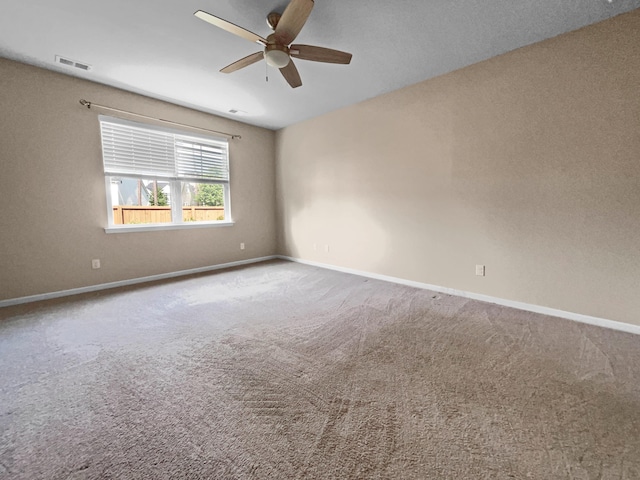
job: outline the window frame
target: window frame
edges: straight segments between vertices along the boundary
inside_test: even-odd
[[[99,115],[100,124],[101,148],[103,163],[103,172],[105,180],[105,193],[107,208],[107,218],[108,226],[104,229],[106,233],[119,233],[200,228],[225,227],[234,225],[231,215],[230,172],[228,173],[226,181],[208,179],[204,178],[183,178],[176,174],[170,178],[148,174],[122,173],[106,172],[102,125],[102,121],[174,135],[184,138],[216,143],[223,141],[227,144],[226,151],[226,159],[227,169],[230,170],[230,160],[229,147],[227,139],[188,132],[104,115]],[[161,223],[133,224],[115,224],[114,220],[111,187],[113,177],[125,178],[139,180],[155,180],[168,183],[170,187],[170,196],[171,222]],[[224,220],[208,221],[194,221],[184,222],[183,217],[182,183],[217,184],[223,185]],[[174,149],[176,140],[174,139]],[[178,161],[174,157],[174,162]]]

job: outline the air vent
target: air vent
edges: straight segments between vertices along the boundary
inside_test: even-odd
[[[85,71],[89,71],[91,68],[91,66],[87,64],[79,62],[66,58],[56,55],[55,58],[56,63],[62,64],[63,65],[77,68]]]

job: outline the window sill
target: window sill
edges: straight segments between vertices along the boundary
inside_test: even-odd
[[[108,227],[104,229],[107,234],[120,233],[147,232],[151,231],[172,230],[192,229],[197,228],[227,227],[235,225],[233,221],[217,221],[215,222],[192,222],[180,224],[152,224],[116,226]]]

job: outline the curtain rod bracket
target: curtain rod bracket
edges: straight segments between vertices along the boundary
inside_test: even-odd
[[[161,122],[177,126],[189,128],[207,132],[228,137],[231,139],[242,139],[241,135],[217,131],[200,127],[193,126],[171,121],[131,112],[111,107],[96,104],[95,107],[125,114]],[[93,106],[92,102],[82,99],[78,101],[82,106],[86,106],[89,110]]]

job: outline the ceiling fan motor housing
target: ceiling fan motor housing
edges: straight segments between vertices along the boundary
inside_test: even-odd
[[[281,14],[276,12],[271,12],[267,17],[267,23],[270,28],[275,31],[276,28],[279,21],[281,17]]]

